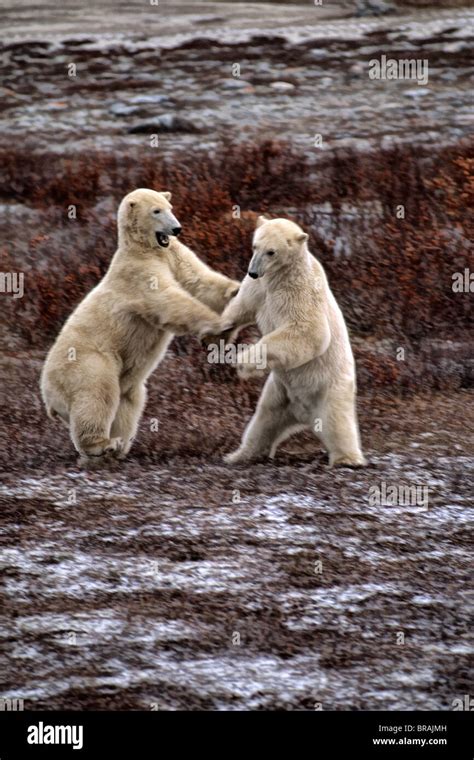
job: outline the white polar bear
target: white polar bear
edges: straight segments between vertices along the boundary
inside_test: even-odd
[[[255,347],[247,346],[240,356],[239,373],[243,378],[261,373],[261,357],[266,355],[266,367],[272,371],[266,381],[254,415],[246,429],[240,447],[225,457],[228,463],[244,462],[267,456],[273,457],[279,442],[298,429],[312,429],[328,451],[330,465],[363,466],[366,462],[361,451],[355,406],[356,384],[354,361],[344,317],[330,289],[322,266],[309,252],[306,241],[308,237],[298,225],[285,219],[268,220],[259,217],[253,240],[253,256],[237,296],[228,305],[222,314],[223,328],[232,323],[236,329],[255,322],[263,336]]]
[[[129,452],[146,400],[145,381],[162,359],[174,334],[195,334],[200,336],[218,331],[221,325],[219,315],[239,287],[239,283],[213,271],[176,238],[182,229],[173,214],[169,192],[160,193],[147,189],[137,189],[121,201],[118,213],[118,248],[103,279],[78,306],[66,322],[48,355],[42,372],[41,391],[49,416],[61,418],[68,426],[74,446],[83,457],[99,457],[109,452],[122,458]]]

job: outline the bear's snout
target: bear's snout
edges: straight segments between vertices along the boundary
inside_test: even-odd
[[[172,232],[174,236],[180,236],[178,235],[182,232],[182,228],[181,226],[177,226],[172,229]]]

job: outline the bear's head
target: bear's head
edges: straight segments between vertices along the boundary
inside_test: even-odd
[[[169,244],[169,237],[179,235],[182,229],[178,221],[172,212],[172,207],[170,203],[171,192],[158,192],[144,188],[139,188],[125,196],[119,205],[118,218],[119,244],[137,245],[148,249],[153,248],[166,248]]]
[[[268,221],[265,217],[261,216],[257,219],[257,224],[253,239],[253,255],[249,265],[248,272],[249,276],[255,279],[264,275],[279,272],[285,269],[291,270],[298,260],[308,255],[306,244],[308,236],[296,223],[281,218]]]

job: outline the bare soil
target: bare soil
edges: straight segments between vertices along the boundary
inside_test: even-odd
[[[368,397],[360,399],[361,432],[370,463],[366,470],[331,470],[314,437],[299,434],[285,443],[275,461],[235,468],[221,464],[222,453],[236,445],[259,388],[238,382],[199,385],[199,369],[172,353],[152,379],[150,399],[137,442],[128,461],[91,473],[79,468],[66,431],[45,419],[36,388],[40,363],[23,358],[1,366],[8,402],[2,409],[3,484],[0,491],[4,610],[1,636],[10,662],[3,693],[24,698],[26,709],[235,709],[312,709],[319,701],[325,709],[451,709],[452,700],[469,691],[469,505],[472,494],[473,395],[470,391],[405,399]],[[371,505],[371,490],[383,483],[427,486],[428,508]],[[156,414],[159,432],[149,431]]]

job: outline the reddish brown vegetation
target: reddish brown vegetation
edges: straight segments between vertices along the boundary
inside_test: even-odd
[[[240,279],[246,270],[256,212],[293,217],[311,232],[311,248],[323,263],[355,337],[372,338],[358,349],[362,384],[403,388],[417,384],[419,371],[430,374],[433,387],[446,386],[429,367],[430,353],[420,343],[423,339],[461,335],[468,329],[469,293],[452,293],[452,274],[469,266],[468,240],[472,237],[474,198],[473,162],[466,143],[440,150],[435,156],[408,145],[374,153],[341,152],[323,155],[315,165],[288,144],[270,141],[262,144],[226,144],[214,155],[184,155],[181,161],[160,161],[153,152],[64,156],[12,150],[0,154],[4,172],[3,199],[32,208],[35,221],[7,223],[6,238],[13,242],[3,245],[0,256],[0,271],[25,271],[25,298],[16,300],[8,298],[9,326],[30,343],[46,347],[74,306],[104,273],[115,247],[115,209],[123,194],[140,185],[172,190],[175,209],[185,229],[183,239],[216,268]],[[400,362],[394,357],[397,345],[415,353],[418,362]],[[447,387],[468,384],[458,364]],[[194,352],[195,348],[186,341],[177,342],[177,351]],[[77,209],[77,220],[68,220],[67,209],[73,204]],[[381,350],[370,345],[384,339],[392,342]],[[405,219],[396,218],[399,205],[405,205]],[[234,218],[234,206],[241,208],[241,218]]]

